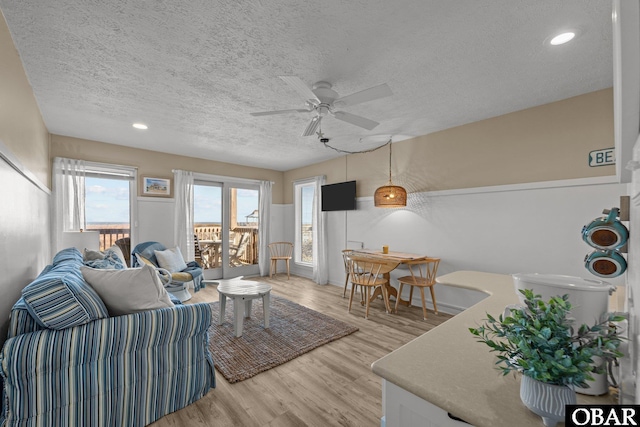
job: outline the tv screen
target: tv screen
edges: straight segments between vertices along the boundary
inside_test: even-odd
[[[356,181],[349,181],[340,183],[324,185],[321,188],[321,197],[322,211],[333,211],[356,210]]]

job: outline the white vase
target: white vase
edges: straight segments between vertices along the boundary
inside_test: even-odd
[[[523,375],[521,380],[520,393],[521,400],[529,410],[542,417],[545,427],[554,427],[559,421],[564,421],[565,415],[565,405],[572,404],[576,404],[576,395],[575,391],[566,386],[555,385],[544,383]]]

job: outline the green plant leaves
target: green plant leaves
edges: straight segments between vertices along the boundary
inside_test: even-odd
[[[581,325],[575,336],[568,315],[572,307],[567,295],[552,298],[544,302],[539,295],[534,295],[533,290],[526,289],[519,291],[524,295],[526,308],[511,310],[509,315],[505,317],[501,315],[497,318],[488,314],[485,324],[468,330],[481,342],[489,346],[491,352],[498,352],[496,366],[505,375],[512,371],[518,371],[537,380],[556,385],[572,385],[588,387],[587,381],[593,379],[590,373],[604,371],[604,364],[597,367],[593,365],[593,357],[597,356],[605,360],[621,357],[622,353],[618,351],[621,340],[612,322],[624,320],[623,316],[613,314],[593,326]]]

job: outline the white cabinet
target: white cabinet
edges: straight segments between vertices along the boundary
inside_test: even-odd
[[[456,420],[450,417],[446,411],[392,383],[383,379],[382,381],[383,407],[384,414],[381,420],[381,427],[471,427],[470,424]]]

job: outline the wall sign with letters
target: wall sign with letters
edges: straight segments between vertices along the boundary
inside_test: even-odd
[[[615,148],[608,148],[606,149],[596,150],[589,152],[589,167],[595,167],[615,164]]]

